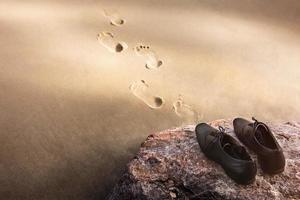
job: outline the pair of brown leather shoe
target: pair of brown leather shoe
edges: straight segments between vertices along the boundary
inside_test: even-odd
[[[242,146],[231,136],[225,133],[225,129],[220,126],[218,130],[205,123],[201,123],[196,126],[195,130],[198,142],[203,152],[209,159],[213,160],[221,165],[228,176],[240,184],[251,184],[255,179],[257,171],[256,163],[252,159],[246,149]],[[235,118],[233,124],[235,133],[242,143],[257,154],[259,164],[264,172],[270,174],[274,174],[282,172],[285,166],[285,159],[281,148],[270,130],[266,124],[259,122],[253,118],[254,122],[249,121],[241,118]]]
[[[276,140],[276,139],[266,124],[258,121],[254,118],[252,118],[254,122],[251,122],[245,119],[241,118],[237,118],[233,120],[234,131],[240,141],[246,146],[257,154],[258,161],[263,171],[268,174],[275,174],[280,173],[284,171],[285,163],[285,158],[282,149]]]

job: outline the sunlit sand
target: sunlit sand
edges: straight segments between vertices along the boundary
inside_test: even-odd
[[[1,0],[0,5],[0,129],[0,198],[8,199],[103,199],[120,175],[126,163],[134,154],[143,140],[151,133],[193,121],[207,121],[238,116],[248,117],[255,116],[264,121],[300,120],[300,1],[282,0],[267,1],[171,0],[154,1],[146,0],[110,0],[88,1],[53,0],[35,1]],[[137,80],[143,80],[149,86],[137,87],[127,88]],[[141,50],[146,53],[136,55],[135,47],[143,43]],[[194,120],[193,113],[198,113],[198,118]],[[183,100],[178,99],[178,94],[182,94]]]

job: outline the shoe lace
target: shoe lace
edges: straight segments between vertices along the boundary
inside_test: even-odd
[[[215,140],[222,140],[222,139],[226,133],[225,130],[225,128],[221,126],[218,126],[219,132],[217,134],[217,138],[216,136]]]
[[[225,133],[225,128],[221,126],[218,126],[219,132],[218,132],[220,136],[223,136]]]
[[[252,117],[252,119],[254,122],[254,127],[258,125],[259,121],[254,117]]]
[[[265,124],[259,121],[254,117],[252,117],[253,122],[254,120],[253,127],[255,131],[256,131],[256,130],[258,126],[259,125],[263,124],[263,125]]]
[[[253,127],[256,139],[262,144],[264,143],[264,140],[261,132],[257,132],[258,127],[259,125],[263,125],[267,131],[270,131],[268,127],[265,123],[258,121],[256,118],[252,117],[253,122],[254,120]]]
[[[213,143],[214,143],[219,140],[223,140],[222,139],[226,132],[225,133],[225,128],[221,126],[218,126],[219,131],[216,133],[216,137],[206,145],[204,149],[205,149],[205,152],[207,148]]]

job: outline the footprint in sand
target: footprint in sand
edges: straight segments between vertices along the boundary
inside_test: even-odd
[[[183,119],[185,122],[190,123],[196,123],[200,118],[198,112],[191,106],[187,104],[183,101],[183,98],[180,94],[178,98],[173,104],[173,109],[176,115]]]
[[[108,50],[113,53],[118,53],[123,51],[128,48],[127,44],[124,42],[122,42],[116,41],[113,34],[109,32],[102,32],[98,34],[97,39],[101,45],[105,47]]]
[[[135,50],[136,55],[143,57],[146,59],[146,63],[145,67],[148,69],[158,69],[163,63],[158,57],[155,51],[154,51],[148,46],[142,45],[144,44],[140,44],[134,47],[134,52]]]
[[[143,80],[139,81],[138,81],[131,84],[129,88],[133,95],[140,99],[141,100],[152,109],[157,109],[162,108],[163,104],[164,106],[164,101],[161,97],[154,95],[153,91],[150,89],[148,84]]]
[[[110,12],[106,10],[103,10],[103,14],[109,21],[111,25],[116,26],[120,26],[124,25],[126,21],[120,17],[118,13],[116,12]]]

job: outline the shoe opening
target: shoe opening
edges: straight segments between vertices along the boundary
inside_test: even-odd
[[[223,140],[221,142],[223,148],[225,152],[231,156],[232,157],[236,159],[249,161],[252,160],[249,154],[243,146],[241,146],[234,141],[231,137],[223,137]]]
[[[278,148],[274,137],[267,127],[264,125],[258,125],[255,134],[255,136],[258,142],[262,145],[270,149],[276,149]]]

